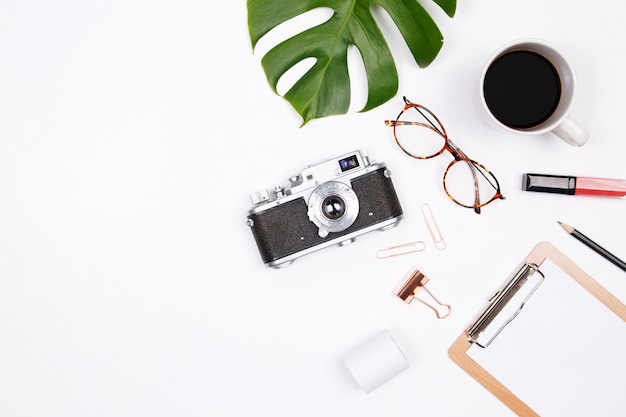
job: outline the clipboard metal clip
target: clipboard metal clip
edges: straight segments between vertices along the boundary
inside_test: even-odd
[[[467,330],[468,341],[482,348],[487,348],[506,326],[516,318],[522,310],[526,303],[543,282],[545,278],[544,274],[540,271],[537,265],[529,263],[524,263],[521,267],[512,277],[500,290],[496,292],[483,312],[479,315],[477,320]],[[480,336],[494,321],[513,299],[519,300],[520,296],[519,291],[537,272],[539,277],[537,282],[522,300],[517,308],[513,310],[509,318],[504,320],[500,317],[502,323],[486,342],[479,342]],[[507,312],[511,310],[509,305]]]

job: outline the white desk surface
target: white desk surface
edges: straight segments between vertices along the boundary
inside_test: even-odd
[[[396,35],[390,37],[401,79],[397,97],[368,113],[357,113],[366,96],[357,70],[352,109],[348,115],[315,120],[300,129],[300,118],[286,101],[271,92],[259,63],[268,40],[253,54],[248,36],[246,2],[176,2],[131,0],[107,2],[79,1],[4,1],[0,17],[0,416],[153,416],[506,416],[512,413],[450,360],[446,350],[492,294],[539,241],[549,241],[626,302],[626,274],[562,231],[556,220],[573,225],[622,258],[626,258],[625,200],[521,192],[521,174],[534,172],[626,179],[624,121],[626,82],[624,4],[530,0],[518,2],[460,1],[453,20],[429,3],[446,41],[434,64],[418,69]],[[282,183],[309,164],[360,148],[389,167],[406,216],[392,231],[368,234],[345,248],[333,247],[302,258],[286,269],[265,268],[244,219],[251,206],[249,194]],[[523,36],[549,40],[564,50],[576,68],[580,88],[572,115],[587,127],[592,137],[582,148],[571,147],[550,134],[529,138],[492,129],[477,106],[478,77],[485,60],[498,46]],[[433,109],[455,141],[468,155],[490,167],[500,180],[506,199],[487,206],[480,216],[449,202],[440,186],[449,155],[428,162],[412,160],[400,152],[383,120],[397,116],[404,95]],[[368,395],[361,392],[343,365],[342,355],[372,334],[387,328],[410,361],[410,368]],[[454,308],[448,318],[440,321],[420,303],[404,304],[391,292],[412,265],[430,277],[429,289]],[[428,246],[422,253],[386,260],[375,259],[375,250],[411,240],[425,240]],[[448,245],[445,251],[434,250],[420,212],[422,203],[431,205]]]

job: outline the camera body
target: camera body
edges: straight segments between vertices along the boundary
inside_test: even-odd
[[[358,150],[310,166],[289,179],[288,184],[252,194],[253,208],[248,212],[247,220],[256,242],[263,262],[272,267],[279,267],[289,264],[300,257],[326,247],[351,243],[358,236],[374,230],[383,230],[395,226],[402,217],[403,212],[392,182],[390,172],[384,163],[371,163],[365,150]]]

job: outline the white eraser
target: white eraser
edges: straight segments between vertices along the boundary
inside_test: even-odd
[[[348,368],[361,388],[367,393],[372,391],[398,374],[409,367],[409,363],[387,330],[383,330],[353,349],[343,357]]]

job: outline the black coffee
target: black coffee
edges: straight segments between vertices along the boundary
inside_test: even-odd
[[[502,123],[510,127],[518,129],[531,128],[539,125],[545,121],[553,114],[557,107],[561,96],[561,86],[559,76],[554,66],[545,58],[539,54],[531,51],[519,50],[509,52],[496,59],[487,70],[484,81],[483,92],[487,106],[492,114]]]

